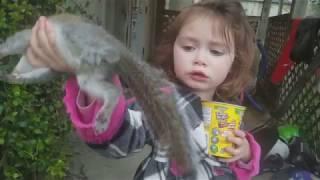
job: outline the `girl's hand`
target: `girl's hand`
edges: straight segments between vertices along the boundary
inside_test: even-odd
[[[72,72],[72,70],[64,61],[57,49],[55,39],[56,41],[54,30],[52,26],[48,21],[46,17],[40,17],[32,29],[32,33],[30,43],[30,45],[27,50],[27,58],[30,64],[35,67],[45,67],[50,68],[56,71],[63,72]]]
[[[235,130],[234,132],[234,136],[229,136],[228,135],[227,140],[234,144],[234,147],[229,147],[225,148],[225,151],[231,154],[233,156],[230,158],[220,158],[221,161],[224,162],[228,163],[233,162],[238,160],[242,160],[243,162],[247,162],[251,159],[251,155],[250,146],[248,141],[246,138],[246,133],[240,130]]]

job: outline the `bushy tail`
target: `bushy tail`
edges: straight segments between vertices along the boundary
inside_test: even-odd
[[[117,68],[118,72],[134,95],[138,100],[139,105],[143,108],[146,118],[147,124],[150,128],[154,139],[158,141],[163,147],[169,147],[169,152],[168,150],[170,160],[174,160],[180,168],[182,168],[185,172],[189,172],[193,171],[193,165],[191,154],[192,149],[190,143],[191,143],[189,131],[178,110],[176,105],[176,101],[174,93],[167,94],[161,91],[161,87],[167,87],[171,85],[166,79],[167,79],[163,72],[155,68],[144,62],[128,51],[123,56],[119,62]]]

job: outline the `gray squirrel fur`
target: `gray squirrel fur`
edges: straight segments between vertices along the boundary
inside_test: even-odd
[[[67,14],[60,14],[52,16],[48,19],[53,26],[56,36],[56,45],[59,52],[62,56],[67,64],[75,70],[75,74],[80,88],[93,96],[104,100],[104,104],[96,125],[97,134],[103,132],[107,127],[110,116],[120,94],[120,90],[110,82],[112,74],[119,74],[122,79],[130,88],[129,89],[137,99],[146,117],[146,123],[150,128],[152,136],[164,147],[169,147],[168,152],[169,158],[175,160],[177,164],[188,172],[194,173],[194,162],[199,161],[195,152],[190,133],[192,131],[188,122],[184,121],[176,105],[175,97],[179,96],[174,87],[167,79],[165,73],[160,70],[149,65],[127,49],[124,45],[101,27],[89,22],[78,16]],[[62,74],[53,71],[47,68],[35,68],[30,65],[26,59],[25,52],[29,44],[32,30],[28,29],[19,32],[8,38],[4,43],[0,44],[0,60],[8,55],[21,54],[23,55],[11,74],[0,74],[0,80],[15,84],[36,83],[49,80],[56,75]],[[161,92],[160,87],[169,86],[175,91],[171,95]]]

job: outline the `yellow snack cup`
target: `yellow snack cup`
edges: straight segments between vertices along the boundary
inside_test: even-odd
[[[233,134],[234,129],[239,129],[241,124],[243,115],[247,107],[226,103],[218,102],[202,101],[203,110],[204,126],[207,134],[208,150],[209,155],[227,158],[232,157],[232,155],[224,151],[224,148],[229,147],[234,145],[230,142],[226,140],[227,135]]]

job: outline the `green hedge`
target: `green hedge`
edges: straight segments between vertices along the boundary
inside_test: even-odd
[[[40,85],[11,85],[0,82],[0,173],[0,179],[24,179],[28,180],[59,179],[63,179],[68,167],[68,147],[65,140],[66,136],[70,131],[70,124],[65,114],[62,102],[63,91],[61,81],[58,80],[54,82]],[[55,13],[57,5],[61,5],[64,0],[0,0],[0,39],[4,39],[7,36],[21,29],[34,24],[39,15],[49,15]],[[8,57],[6,62],[16,62],[19,57]],[[0,70],[4,69],[5,65],[0,63]]]

